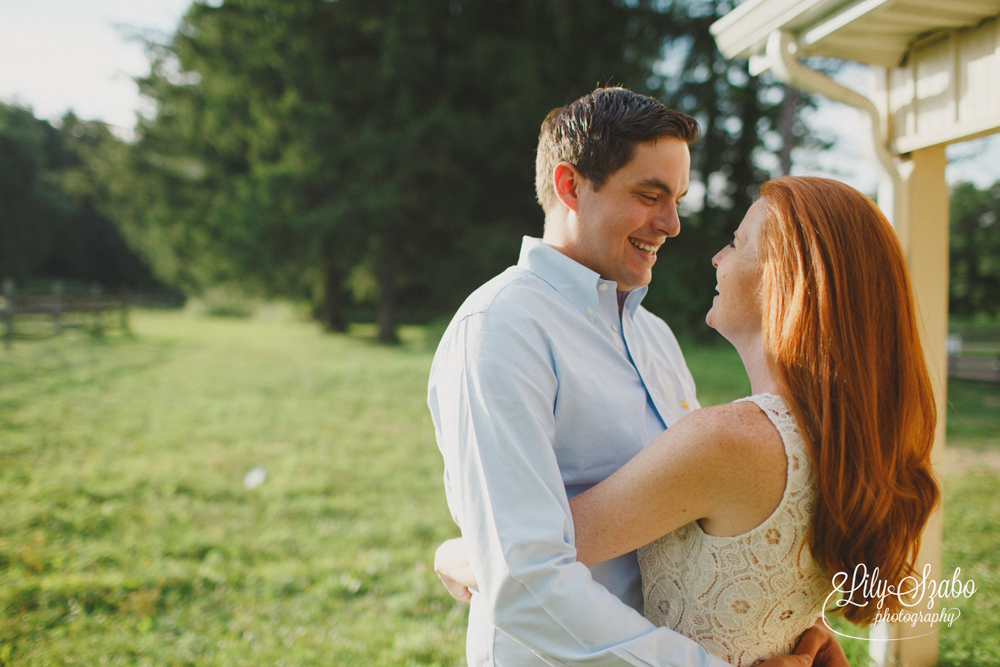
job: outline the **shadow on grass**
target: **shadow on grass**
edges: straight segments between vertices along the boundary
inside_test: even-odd
[[[0,354],[0,428],[4,425],[2,415],[9,414],[29,402],[36,402],[42,398],[73,391],[84,386],[102,388],[120,378],[158,366],[168,360],[177,343],[167,340],[143,340],[133,334],[95,336],[85,333],[72,332],[60,337],[21,344],[5,354]]]
[[[352,339],[383,348],[390,348],[407,353],[423,355],[429,353],[433,354],[448,325],[446,321],[425,326],[413,325],[403,325],[397,328],[398,344],[392,345],[379,342],[377,325],[372,323],[350,323],[345,335]]]

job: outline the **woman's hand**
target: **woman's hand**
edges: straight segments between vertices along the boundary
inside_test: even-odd
[[[457,600],[466,602],[470,601],[472,596],[469,588],[477,588],[477,583],[465,551],[463,538],[455,538],[446,541],[439,546],[435,554],[434,569],[452,597]]]

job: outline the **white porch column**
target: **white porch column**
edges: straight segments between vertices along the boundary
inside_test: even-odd
[[[921,340],[934,391],[937,413],[937,425],[932,460],[936,468],[942,462],[945,440],[947,372],[946,345],[948,317],[949,213],[948,189],[945,180],[946,159],[944,145],[938,145],[914,151],[902,157],[900,168],[901,183],[895,198],[896,219],[894,224],[906,255],[921,325]],[[938,635],[935,625],[918,624],[914,628],[900,623],[891,634],[900,640],[889,642],[889,655],[895,657],[901,667],[932,667],[937,663]],[[941,559],[942,514],[937,510],[925,529],[916,570],[921,573],[925,563],[931,564],[931,577],[936,580],[943,578]],[[927,611],[925,602],[913,609]]]

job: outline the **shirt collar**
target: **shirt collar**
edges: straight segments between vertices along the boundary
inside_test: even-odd
[[[575,261],[536,238],[524,236],[517,266],[535,274],[555,289],[576,307],[584,316],[593,321],[598,309],[599,292],[602,285],[607,285],[606,290],[616,290],[616,282],[602,279],[599,274]],[[624,310],[633,316],[649,287],[643,286],[628,293]]]
[[[632,317],[634,317],[635,313],[648,291],[648,285],[631,290],[627,294],[623,310],[623,313],[626,312]]]

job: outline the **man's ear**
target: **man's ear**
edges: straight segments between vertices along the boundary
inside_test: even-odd
[[[575,212],[578,210],[580,192],[586,180],[573,165],[567,162],[559,162],[555,168],[553,174],[555,193],[558,198],[566,207]]]

